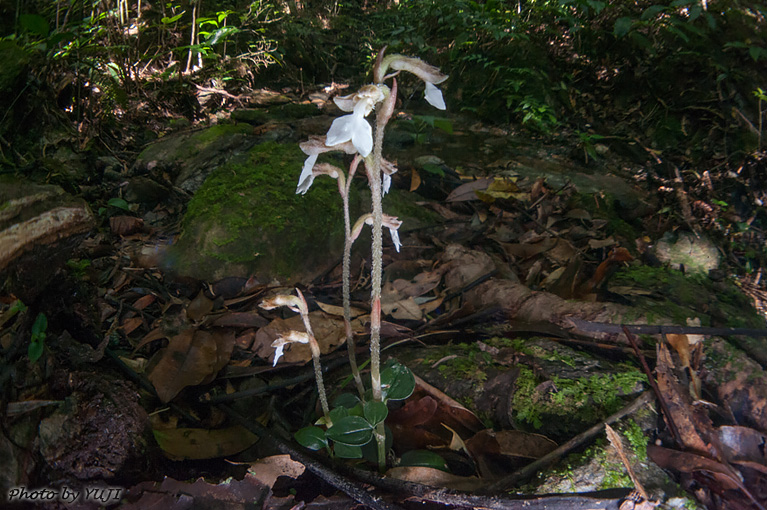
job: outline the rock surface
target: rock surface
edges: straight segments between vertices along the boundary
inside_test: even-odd
[[[56,270],[68,259],[80,240],[95,224],[93,216],[85,202],[67,194],[58,186],[29,184],[7,180],[0,183],[0,288],[4,287],[24,300],[31,301],[45,287]]]

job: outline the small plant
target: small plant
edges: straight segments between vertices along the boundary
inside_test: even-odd
[[[325,417],[320,422],[329,428],[310,427],[299,431],[296,437],[305,447],[317,449],[330,446],[329,440],[334,442],[334,454],[345,457],[362,457],[361,447],[376,438],[378,469],[385,469],[386,437],[384,423],[387,414],[386,401],[407,398],[414,389],[414,379],[408,368],[396,363],[388,365],[381,371],[380,354],[382,259],[382,232],[384,226],[389,230],[395,248],[399,251],[401,246],[398,231],[402,221],[383,213],[382,198],[390,188],[392,174],[397,171],[396,166],[382,157],[384,129],[393,115],[397,94],[397,75],[403,71],[412,73],[425,82],[425,100],[440,110],[447,109],[441,92],[436,86],[449,78],[436,68],[418,59],[396,54],[385,56],[385,48],[378,53],[374,69],[374,83],[363,86],[355,93],[334,99],[337,106],[348,114],[335,119],[325,137],[313,138],[299,145],[307,156],[295,193],[306,194],[316,177],[326,175],[336,179],[344,207],[345,241],[343,260],[343,299],[347,344],[352,372],[359,395],[354,401],[348,400],[329,411],[319,365],[319,349],[312,348],[318,387]],[[350,256],[352,244],[366,223],[373,229],[372,250],[371,330],[370,347],[371,393],[366,393],[356,361],[354,337],[351,326],[350,299]],[[372,197],[372,212],[361,216],[352,227],[349,211],[349,196],[352,180],[360,164],[364,164]],[[279,296],[265,306],[287,306],[303,315],[306,330],[304,334],[293,332],[275,342],[275,364],[286,343],[298,341],[314,345],[305,302],[299,291],[299,298],[292,296]],[[337,150],[355,156],[346,175],[342,169],[326,163],[317,163],[318,155]],[[365,118],[376,109],[376,132]],[[384,83],[391,79],[391,88]]]
[[[47,318],[45,314],[39,313],[36,318],[31,330],[31,334],[30,343],[28,347],[28,354],[29,360],[33,363],[37,362],[42,355],[44,348],[44,344],[47,334]]]

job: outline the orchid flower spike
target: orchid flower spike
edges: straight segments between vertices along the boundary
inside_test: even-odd
[[[287,334],[276,339],[270,346],[275,347],[275,353],[273,363],[275,367],[279,359],[284,353],[285,346],[292,343],[298,343],[307,344],[311,341],[309,335],[306,333],[290,330]]]
[[[354,154],[358,151],[351,142],[342,143],[331,146],[327,145],[324,137],[312,137],[308,140],[299,144],[302,151],[308,156],[304,163],[296,191],[297,194],[305,194],[311,186],[316,175],[312,172],[317,160],[318,155],[324,153],[334,151],[342,151],[348,154]]]
[[[399,252],[402,245],[399,238],[398,229],[402,224],[402,221],[396,217],[384,214],[382,216],[382,224],[389,229],[393,243],[397,252]],[[360,217],[352,228],[351,237],[352,242],[358,237],[364,224],[373,225],[373,215],[369,213]]]
[[[348,141],[352,143],[362,157],[367,157],[373,148],[372,128],[365,118],[373,109],[376,105],[384,100],[389,91],[385,85],[366,85],[355,93],[347,96],[333,98],[338,107],[344,111],[352,111],[351,115],[345,115],[334,120],[327,134],[325,143],[329,146],[334,146]]]

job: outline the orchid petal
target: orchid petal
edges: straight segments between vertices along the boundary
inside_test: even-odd
[[[396,250],[399,254],[400,250],[401,246],[402,246],[399,238],[398,230],[395,228],[389,228],[390,234]]]
[[[446,110],[446,106],[441,92],[439,88],[429,82],[425,82],[425,98],[427,102],[436,108],[440,110]]]
[[[278,345],[273,345],[275,348],[275,354],[273,362],[273,368],[277,363],[280,357],[282,357],[285,345],[287,344],[287,342],[278,340],[274,342]]]
[[[301,174],[299,178],[299,183],[296,190],[296,194],[305,194],[312,185],[314,178],[312,170],[317,160],[318,156],[317,154],[311,154],[305,161]]]
[[[391,184],[391,177],[387,174],[384,173],[382,177],[382,194],[385,195],[389,191]]]

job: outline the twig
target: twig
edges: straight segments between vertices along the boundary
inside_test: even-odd
[[[545,468],[566,455],[576,448],[586,443],[604,431],[605,424],[611,424],[634,412],[652,400],[654,392],[647,390],[627,406],[580,434],[546,455],[490,485],[486,490],[494,492],[508,490],[532,476],[538,471]]]
[[[655,394],[660,404],[663,413],[669,426],[669,428],[675,441],[680,445],[680,434],[673,420],[673,416],[669,411],[669,409],[653,375],[645,359],[640,350],[636,339],[624,325],[624,333],[632,346],[639,360],[651,386],[652,390]]]

